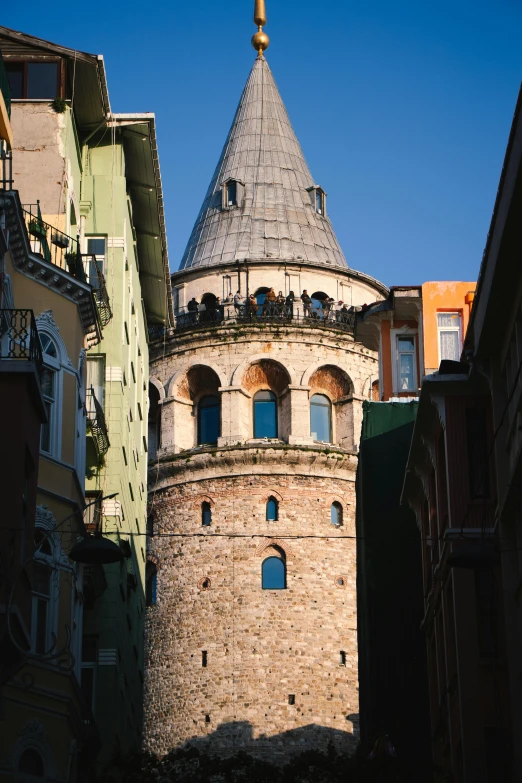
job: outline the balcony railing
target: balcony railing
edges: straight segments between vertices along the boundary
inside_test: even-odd
[[[2,56],[0,51],[0,90],[3,96],[7,111],[8,116],[11,117],[11,91],[6,69]]]
[[[83,282],[87,282],[79,250],[78,240],[71,237],[46,222],[42,219],[39,201],[35,204],[22,204],[22,212],[33,252],[40,255],[48,262],[71,273],[74,277]]]
[[[34,315],[33,311],[29,309],[0,309],[0,360],[26,361],[33,362],[39,371],[42,365],[42,352]]]
[[[4,141],[0,140],[0,189],[5,190],[13,190],[12,160],[12,151],[7,149],[7,145]]]
[[[104,276],[100,266],[95,256],[81,254],[79,241],[57,229],[42,219],[39,201],[35,204],[22,205],[22,211],[31,246],[33,252],[40,255],[48,262],[62,269],[66,270],[78,280],[88,284],[92,287],[101,325],[105,327],[113,317]]]
[[[269,324],[275,327],[290,325],[300,327],[324,329],[335,329],[350,334],[354,333],[356,313],[352,309],[344,311],[332,311],[325,313],[314,310],[309,314],[285,305],[274,304],[272,308],[265,313],[260,313],[262,307],[252,308],[246,305],[241,305],[236,308],[227,302],[223,305],[218,306],[216,310],[200,310],[188,312],[177,311],[175,328],[167,328],[161,325],[152,325],[149,329],[149,336],[151,340],[156,340],[185,331],[237,324],[242,325],[246,324],[261,325]]]
[[[87,282],[91,285],[98,310],[102,327],[104,327],[111,321],[113,314],[110,305],[110,301],[106,286],[105,279],[100,265],[95,255],[88,255],[82,254],[81,259],[83,268],[87,275]]]
[[[98,456],[101,457],[108,451],[110,444],[105,418],[102,406],[96,397],[93,387],[87,390],[86,402],[87,422],[97,450]]]

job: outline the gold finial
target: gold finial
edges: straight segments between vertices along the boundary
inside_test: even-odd
[[[266,50],[269,44],[269,38],[266,33],[263,32],[262,28],[266,23],[266,17],[265,0],[255,0],[254,18],[254,22],[258,27],[258,31],[252,38],[252,44],[254,48],[258,53],[258,56],[261,57],[264,50]]]

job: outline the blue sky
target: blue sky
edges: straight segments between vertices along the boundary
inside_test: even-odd
[[[476,280],[489,224],[522,72],[522,3],[518,0],[334,0],[324,3],[300,0],[266,0],[271,44],[266,55],[316,182],[328,192],[328,210],[349,265],[392,285],[415,284],[432,279]],[[85,7],[60,0],[50,5],[30,1],[23,4],[11,3],[2,9],[1,24],[80,50],[105,55],[113,111],[156,112],[171,267],[177,268],[256,54],[251,47],[253,0],[144,2],[114,0]]]

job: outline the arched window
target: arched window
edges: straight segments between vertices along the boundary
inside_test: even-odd
[[[274,497],[270,497],[266,504],[266,521],[278,521],[278,502]]]
[[[311,436],[314,440],[332,443],[331,410],[331,403],[328,397],[322,394],[315,394],[311,397],[310,404],[310,430]]]
[[[286,589],[286,566],[284,560],[278,557],[272,556],[264,560],[262,564],[262,589]]]
[[[51,453],[53,450],[53,433],[55,424],[57,391],[57,371],[59,367],[58,358],[58,351],[55,343],[49,335],[43,332],[40,336],[40,340],[44,362],[44,366],[41,372],[40,379],[47,421],[41,425],[41,449],[46,452]]]
[[[267,522],[277,522],[279,515],[279,504],[274,497],[270,497],[266,502],[266,518]]]
[[[201,506],[202,522],[202,526],[211,526],[212,516],[211,506],[208,501],[204,501]]]
[[[149,458],[155,458],[157,451],[161,446],[161,407],[159,403],[160,399],[159,389],[153,384],[149,382],[149,401],[148,424],[148,444]]]
[[[336,502],[332,503],[331,508],[331,523],[338,526],[342,525],[343,519],[343,512],[342,507],[340,503],[336,501]]]
[[[311,311],[313,316],[321,319],[325,317],[325,310],[326,306],[325,304],[329,298],[328,294],[320,291],[316,291],[311,296],[312,302],[312,306]]]
[[[29,748],[24,750],[20,757],[18,764],[18,771],[32,776],[36,778],[44,778],[44,763],[39,753],[34,748]]]
[[[268,390],[263,390],[256,393],[254,397],[254,438],[278,438],[277,413],[277,400],[275,394]]]
[[[157,568],[155,564],[149,561],[146,565],[146,604],[148,607],[157,605]]]
[[[255,293],[255,298],[257,302],[258,306],[257,311],[257,315],[260,316],[263,314],[264,308],[264,304],[266,299],[266,295],[269,289],[270,288],[264,287],[260,287]]]
[[[220,432],[220,401],[219,397],[212,395],[207,395],[200,399],[198,406],[198,422],[197,445],[216,445]]]

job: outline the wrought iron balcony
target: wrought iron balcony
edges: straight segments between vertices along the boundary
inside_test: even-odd
[[[22,204],[22,213],[33,252],[43,257],[47,262],[67,271],[82,282],[87,282],[79,248],[79,242],[46,222],[42,218],[39,200],[36,204]]]
[[[0,360],[26,361],[33,362],[38,370],[42,367],[42,352],[34,315],[32,309],[0,309]]]
[[[93,386],[87,390],[86,403],[86,407],[88,427],[97,451],[98,457],[103,457],[110,447],[110,443],[103,409],[94,392]]]
[[[99,320],[102,327],[106,326],[112,318],[112,311],[103,273],[95,256],[82,254],[80,250],[79,241],[57,229],[42,219],[39,201],[35,204],[22,205],[22,211],[31,246],[33,252],[41,256],[48,262],[67,271],[78,280],[91,286],[98,313]]]
[[[176,324],[174,328],[167,328],[162,325],[153,325],[149,327],[149,337],[151,341],[162,339],[166,336],[173,336],[181,332],[198,329],[202,330],[219,326],[251,324],[249,325],[294,326],[304,328],[331,329],[339,330],[353,335],[354,331],[356,314],[353,308],[339,311],[332,311],[325,313],[314,310],[306,314],[284,304],[280,305],[274,304],[272,309],[262,312],[262,306],[252,308],[247,305],[241,305],[236,308],[228,301],[211,311],[179,311],[176,315]]]
[[[95,255],[90,255],[82,254],[81,258],[83,267],[87,274],[87,279],[93,290],[93,294],[95,299],[102,327],[105,327],[111,321],[113,314],[110,305],[110,301],[106,286],[105,279],[100,264]]]

